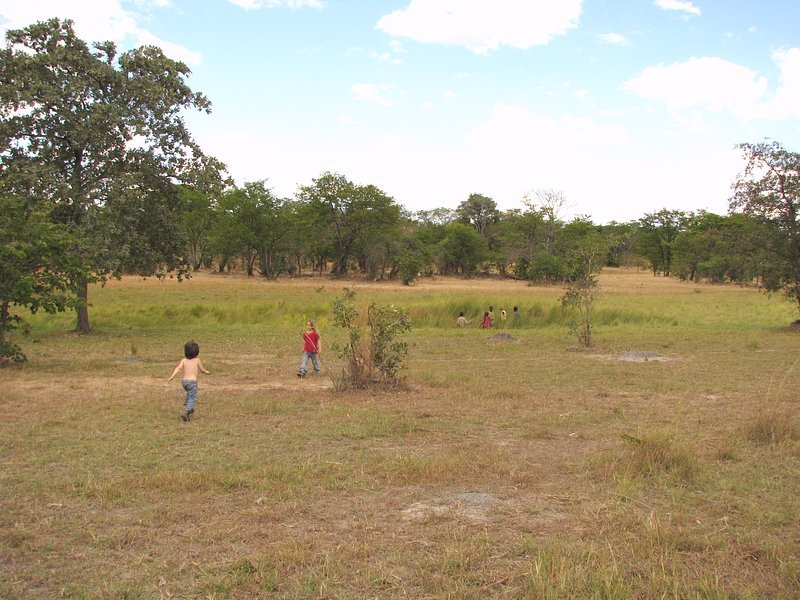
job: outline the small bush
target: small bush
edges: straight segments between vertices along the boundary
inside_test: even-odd
[[[333,381],[337,388],[365,388],[377,385],[394,385],[400,382],[399,373],[408,350],[407,343],[398,340],[397,336],[410,330],[410,320],[407,312],[393,306],[380,306],[373,302],[368,308],[366,322],[367,336],[363,332],[359,314],[353,304],[354,292],[345,289],[342,297],[335,299],[333,307],[333,316],[334,324],[348,330],[348,343],[342,347],[335,347],[345,362],[344,371],[339,381]]]
[[[528,264],[527,276],[528,280],[533,283],[552,284],[560,282],[564,279],[566,271],[563,261],[557,257],[546,254],[539,254]]]

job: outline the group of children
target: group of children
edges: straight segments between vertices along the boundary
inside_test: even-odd
[[[490,305],[487,311],[485,311],[480,326],[482,328],[489,328],[495,326],[495,318],[493,306]],[[457,325],[462,328],[466,327],[470,323],[461,311],[457,320]],[[518,306],[514,306],[512,312],[512,317],[514,325],[518,324],[521,319]],[[507,313],[505,309],[501,307],[500,312],[500,319],[502,325],[507,321]]]
[[[182,421],[189,421],[194,413],[197,400],[197,382],[199,374],[211,374],[205,368],[199,358],[199,345],[194,341],[189,341],[184,346],[184,357],[175,368],[168,380],[169,383],[182,371],[181,384],[186,393],[181,417]],[[305,329],[302,333],[303,343],[303,356],[297,374],[301,379],[308,374],[308,362],[311,362],[314,375],[320,375],[319,355],[322,349],[322,341],[313,321],[309,320],[305,322]],[[490,305],[484,313],[480,328],[489,328],[495,326],[494,308]],[[457,320],[457,325],[463,328],[469,324],[462,310]],[[514,305],[512,313],[513,324],[518,324],[520,320],[520,315],[518,307]],[[503,324],[507,319],[506,309],[500,308],[500,320]]]
[[[184,358],[178,364],[169,378],[168,382],[172,381],[178,373],[182,372],[181,384],[186,393],[181,418],[185,422],[190,420],[194,413],[197,400],[197,381],[200,373],[211,374],[205,368],[199,358],[199,345],[194,341],[189,341],[184,346]],[[314,375],[320,375],[320,370],[318,356],[322,348],[321,337],[317,331],[313,321],[308,320],[305,325],[305,329],[302,333],[304,344],[303,357],[297,375],[301,378],[307,376],[307,368],[309,360],[311,361]]]

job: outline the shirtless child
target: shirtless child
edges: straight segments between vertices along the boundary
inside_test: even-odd
[[[169,383],[182,369],[183,373],[181,383],[186,392],[186,396],[184,402],[184,409],[181,415],[182,421],[188,421],[194,412],[197,399],[197,381],[199,373],[210,374],[204,367],[198,357],[199,353],[199,345],[193,341],[189,341],[184,346],[184,352],[185,356],[174,370],[168,381]]]

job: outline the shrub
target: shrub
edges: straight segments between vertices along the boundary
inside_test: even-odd
[[[565,267],[563,262],[560,258],[546,254],[539,254],[528,264],[527,276],[528,280],[534,283],[553,284],[564,280],[565,274]]]
[[[410,330],[410,320],[407,312],[393,306],[381,306],[372,302],[368,308],[366,322],[367,336],[363,332],[363,325],[360,321],[360,316],[353,303],[354,293],[346,288],[342,296],[334,300],[333,309],[334,325],[348,330],[348,341],[344,347],[334,346],[344,361],[344,371],[339,381],[334,382],[337,388],[365,388],[377,385],[397,385],[400,381],[399,373],[408,350],[407,343],[398,340],[397,336]]]

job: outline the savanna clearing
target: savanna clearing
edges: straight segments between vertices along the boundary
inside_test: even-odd
[[[424,280],[410,287],[313,279],[276,282],[202,273],[187,282],[127,279],[90,290],[92,335],[72,335],[72,315],[35,315],[30,337],[17,339],[30,358],[27,365],[0,371],[0,598],[800,598],[800,352],[800,333],[787,327],[797,311],[790,302],[745,288],[681,283],[644,272],[607,270],[600,275],[602,295],[595,308],[594,349],[578,350],[558,305],[562,290],[494,280]],[[315,318],[324,342],[323,364],[336,372],[341,361],[331,347],[345,336],[330,324],[331,302],[345,287],[355,290],[359,309],[373,301],[403,306],[411,316],[405,388],[379,392],[335,392],[327,375],[297,379],[303,321]],[[201,359],[212,375],[201,377],[196,417],[187,424],[179,419],[184,394],[178,382],[165,383],[189,338],[199,341]],[[505,324],[512,341],[497,341],[477,324],[489,304],[498,309],[520,306],[521,324]],[[462,331],[454,326],[459,310],[465,310],[471,325]]]

